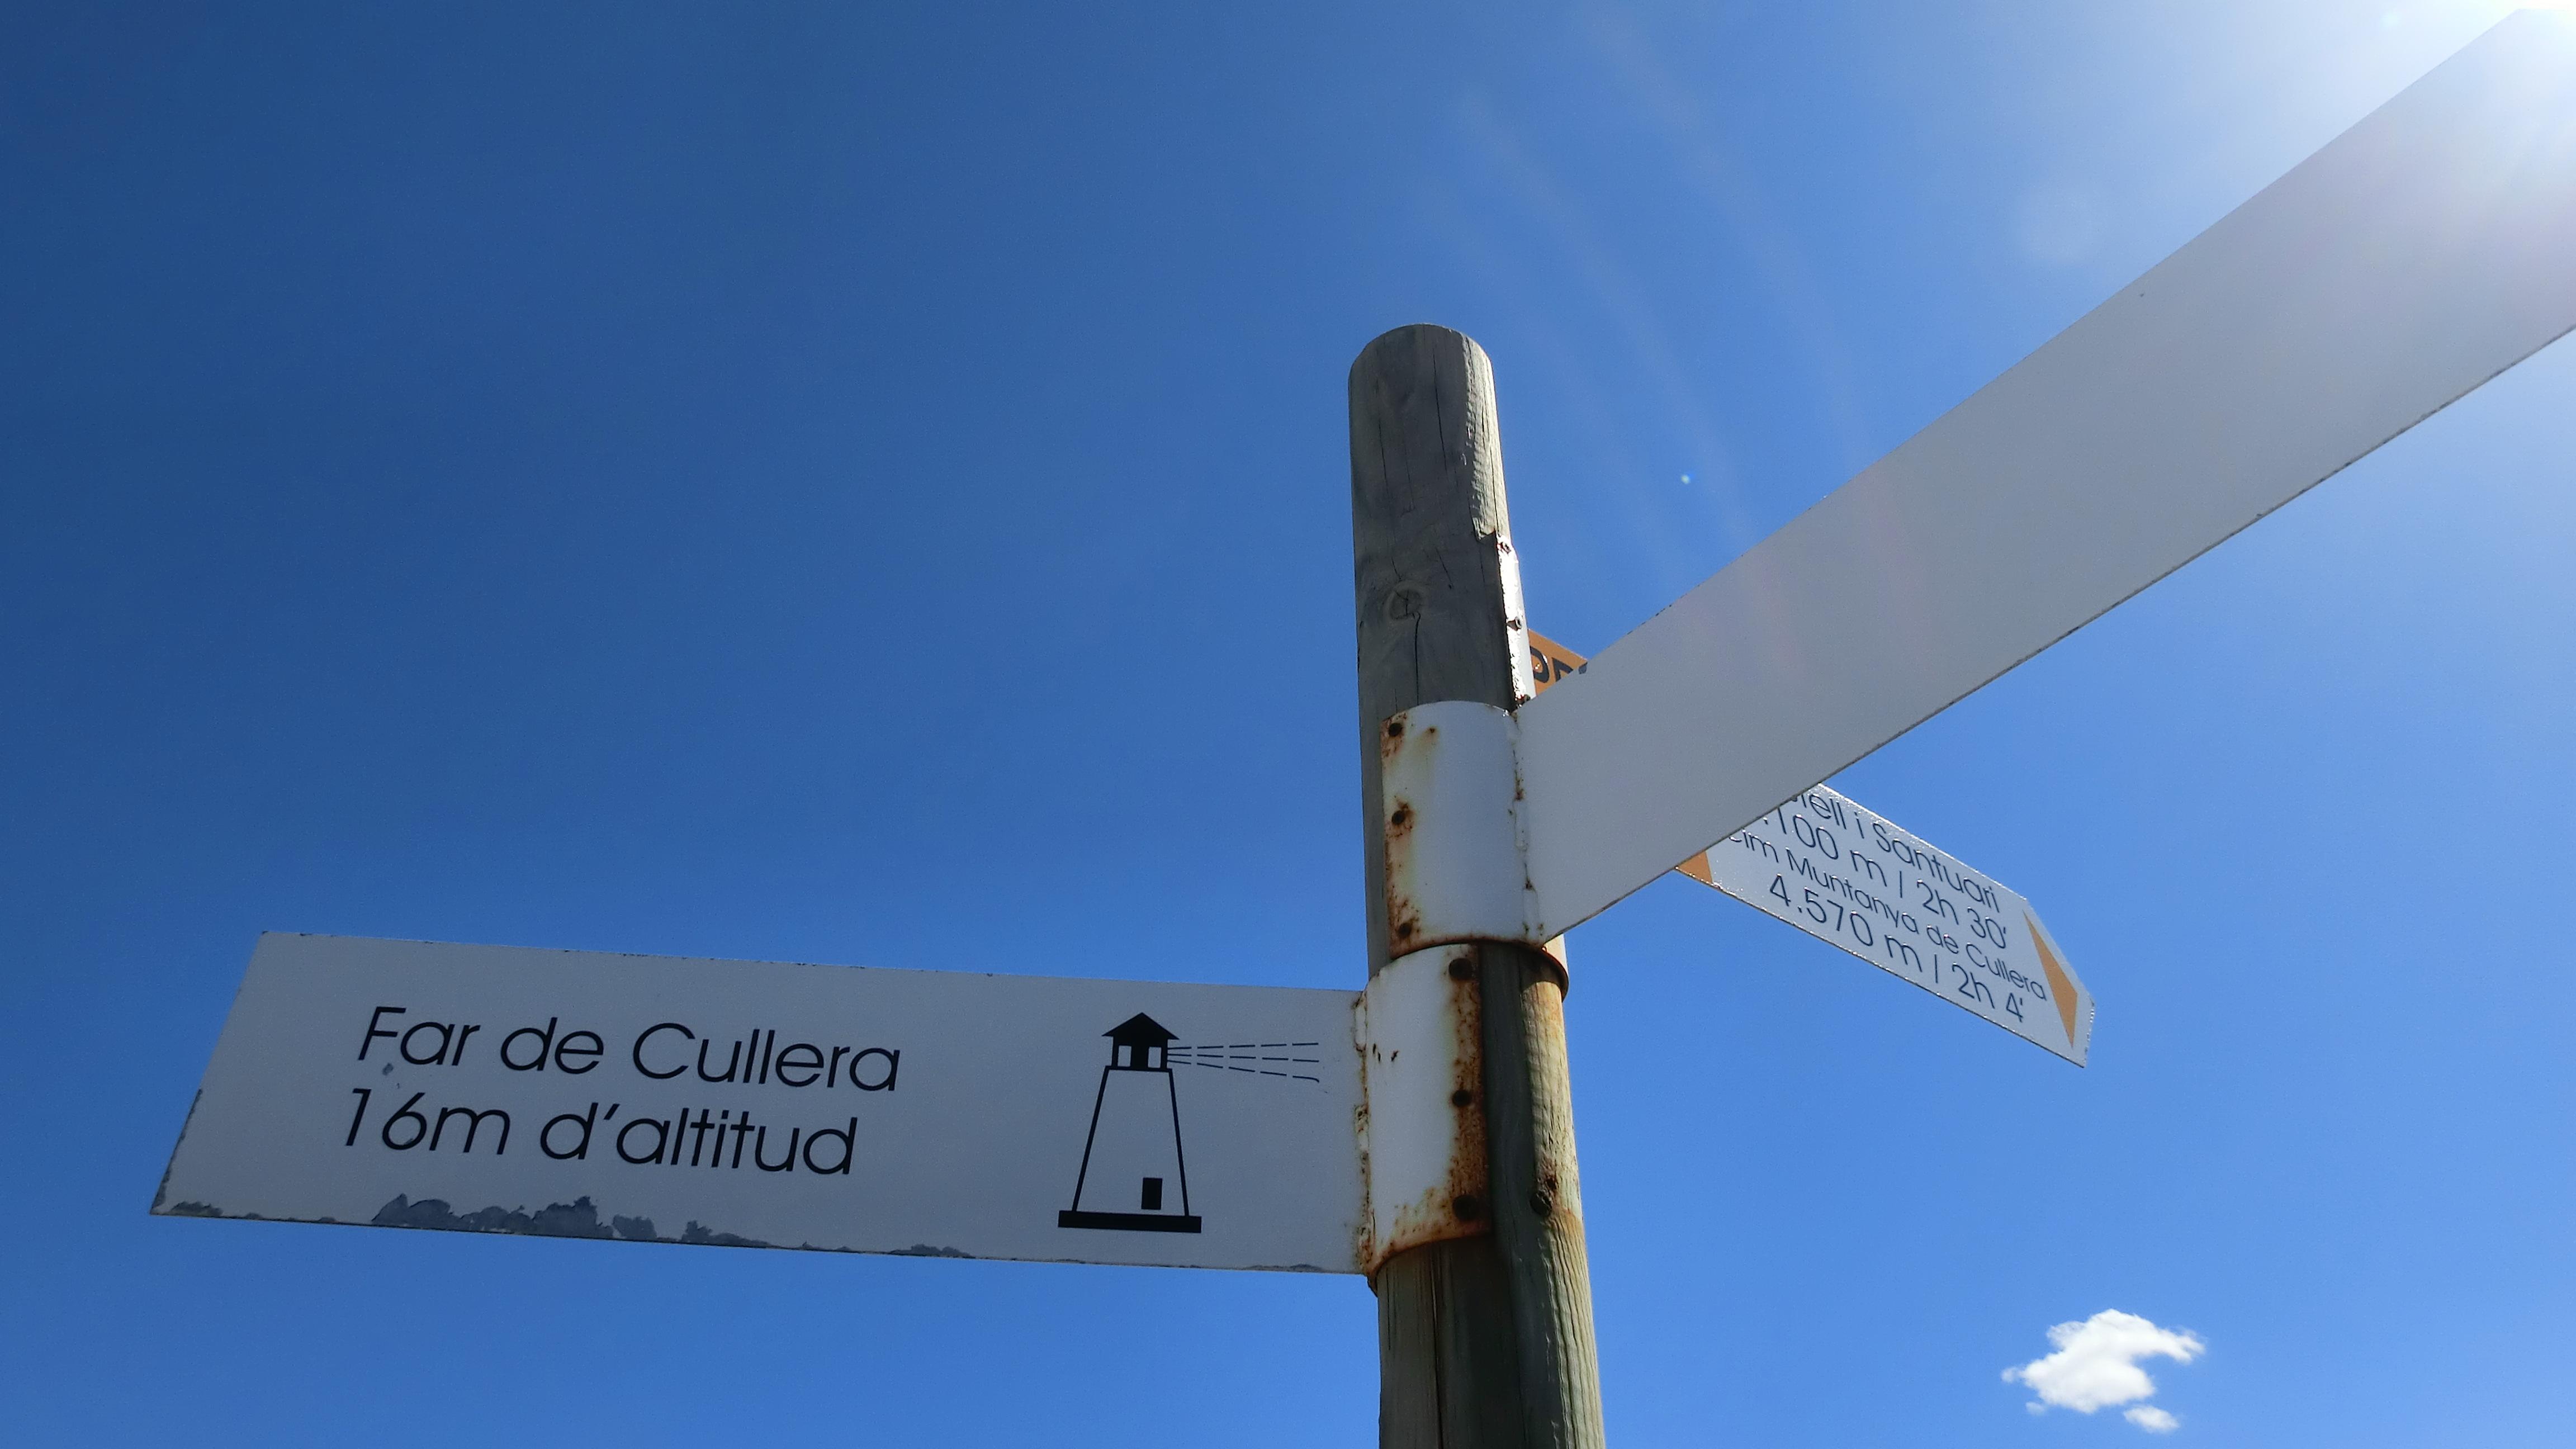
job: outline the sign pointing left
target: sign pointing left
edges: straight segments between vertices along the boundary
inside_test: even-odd
[[[741,962],[293,935],[263,936],[154,1204],[161,1214],[959,1257],[1348,1272],[1367,1266],[1355,993]]]

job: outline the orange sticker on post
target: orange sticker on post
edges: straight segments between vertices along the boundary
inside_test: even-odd
[[[1556,682],[1585,668],[1586,657],[1570,650],[1533,630],[1526,630],[1535,694],[1542,694]]]

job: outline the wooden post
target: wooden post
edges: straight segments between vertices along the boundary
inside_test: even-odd
[[[1477,947],[1489,1183],[1477,1207],[1492,1231],[1420,1247],[1394,1257],[1376,1274],[1381,1351],[1381,1445],[1394,1449],[1597,1449],[1603,1436],[1562,1021],[1563,967],[1543,950],[1496,941]],[[1389,940],[1379,800],[1379,734],[1387,717],[1420,704],[1457,699],[1513,709],[1531,693],[1516,560],[1512,554],[1489,359],[1471,338],[1444,328],[1418,324],[1379,336],[1357,358],[1349,375],[1363,814],[1372,975],[1387,965]]]

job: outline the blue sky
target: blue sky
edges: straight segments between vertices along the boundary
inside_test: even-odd
[[[1373,1307],[1358,1279],[856,1258],[150,1219],[144,1209],[260,929],[897,966],[1353,987],[1361,978],[1343,372],[1378,331],[1436,320],[1490,350],[1532,617],[1571,647],[1597,650],[1998,372],[2477,33],[2501,6],[2177,2],[2151,5],[1020,7],[501,7],[335,13],[278,7],[18,7],[0,30],[0,1012],[0,1390],[26,1443],[718,1443],[748,1436],[893,1443],[1357,1442],[1374,1432]],[[2141,1439],[2115,1412],[2030,1415],[2000,1370],[2046,1353],[2048,1327],[2114,1308],[2198,1336],[2201,1358],[2151,1364],[2179,1444],[2563,1444],[2576,1265],[2566,872],[2576,645],[2575,353],[2562,343],[1840,778],[1838,786],[2030,896],[2101,1002],[2090,1069],[2078,1071],[1687,881],[1661,882],[1577,933],[1568,1016],[1609,1430],[1623,1443],[2053,1445]]]

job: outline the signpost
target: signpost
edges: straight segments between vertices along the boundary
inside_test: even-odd
[[[155,1203],[156,1212],[746,1246],[1367,1273],[1379,1297],[1382,1443],[1398,1446],[1598,1446],[1602,1433],[1555,938],[1675,866],[2080,1063],[2090,1041],[2091,1001],[2022,898],[1818,783],[2576,326],[2576,21],[2528,11],[2500,25],[1930,427],[1587,664],[1529,635],[1504,494],[1490,365],[1474,342],[1439,327],[1400,328],[1369,344],[1350,376],[1369,987],[1359,993],[886,971],[301,937],[264,938]]]

